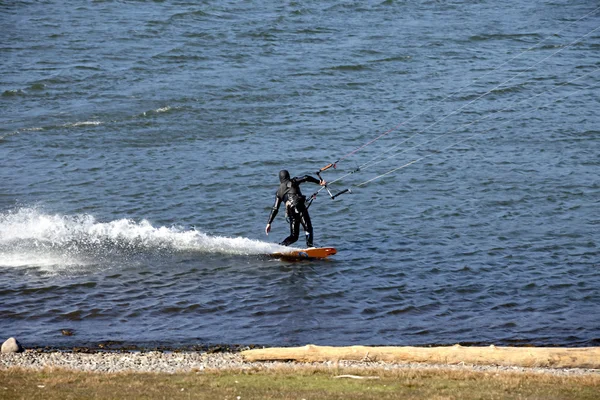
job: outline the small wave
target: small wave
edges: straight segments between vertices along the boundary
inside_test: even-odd
[[[354,65],[339,65],[329,68],[329,70],[340,71],[358,71],[369,70],[370,68],[371,67],[364,65],[360,64],[356,64]]]
[[[15,132],[10,132],[3,135],[0,135],[0,141],[1,141],[11,136],[19,134],[18,133],[18,131],[13,131]]]
[[[3,97],[13,97],[25,95],[25,93],[23,90],[17,89],[13,89],[15,90],[5,90],[2,94]]]
[[[41,131],[45,129],[41,127],[33,127],[31,128],[24,128],[11,132],[9,132],[3,135],[0,135],[0,140],[6,139],[7,138],[11,136],[19,135],[20,133],[29,132]]]
[[[518,84],[516,85],[500,87],[497,88],[492,90],[491,93],[498,94],[512,93],[516,93],[525,90],[525,84]]]
[[[169,22],[181,20],[190,18],[192,19],[200,17],[208,17],[212,15],[202,10],[194,10],[192,11],[179,12],[170,16],[168,19]],[[152,21],[156,23],[165,24],[165,22],[161,21]]]
[[[146,111],[141,114],[141,116],[145,117],[150,115],[164,113],[171,111],[173,108],[169,106],[165,106],[150,111]]]
[[[63,127],[72,127],[91,126],[97,126],[102,124],[102,122],[100,121],[80,121],[82,122],[68,123],[63,125]]]
[[[404,55],[406,56],[393,56],[374,60],[373,62],[375,63],[386,62],[403,62],[408,61],[412,59],[412,56],[408,55]]]
[[[146,220],[138,222],[126,218],[108,222],[99,222],[92,215],[82,214],[73,216],[54,214],[46,214],[35,208],[22,208],[17,210],[0,214],[0,265],[7,266],[71,265],[102,261],[102,257],[146,253],[151,253],[156,251],[179,252],[184,251],[233,255],[256,255],[273,253],[282,249],[279,245],[241,237],[228,237],[210,236],[194,229],[186,229],[179,227],[155,227]]]
[[[508,34],[501,34],[498,33],[494,34],[480,34],[469,37],[469,41],[478,41],[499,40],[539,40],[540,35],[536,33],[530,33]]]

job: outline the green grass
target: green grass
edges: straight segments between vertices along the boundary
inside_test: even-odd
[[[600,392],[600,376],[596,375],[558,377],[545,374],[503,373],[490,373],[463,371],[415,370],[382,371],[372,370],[362,372],[303,368],[274,371],[218,371],[174,374],[130,373],[96,373],[74,372],[60,369],[37,371],[14,368],[0,371],[0,399],[216,399],[230,400],[263,399],[343,399],[347,400],[360,399],[542,399],[597,399]],[[334,378],[341,374],[360,374],[379,378],[359,380]]]

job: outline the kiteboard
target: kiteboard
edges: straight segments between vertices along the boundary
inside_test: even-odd
[[[304,259],[323,259],[329,256],[333,255],[337,253],[337,249],[330,247],[318,248],[314,248],[302,249],[289,249],[289,251],[280,252],[272,253],[271,256],[276,258],[289,259],[299,260]]]

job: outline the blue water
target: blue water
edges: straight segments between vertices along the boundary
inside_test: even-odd
[[[462,343],[588,346],[600,343],[600,116],[600,8],[593,1],[347,1],[255,2],[132,1],[21,1],[0,3],[0,337],[16,336],[25,346],[75,346],[110,341],[148,345],[180,346],[221,343],[278,345],[329,344],[417,345]],[[295,176],[313,172],[338,159],[337,168],[323,172],[333,194],[350,187],[353,191],[332,201],[322,189],[310,209],[317,245],[337,247],[338,254],[324,261],[292,262],[266,257],[289,232],[281,210],[268,237],[263,233],[278,182],[278,170],[286,168]],[[305,195],[320,188],[305,182]]]

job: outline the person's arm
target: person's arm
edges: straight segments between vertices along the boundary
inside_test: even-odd
[[[305,182],[309,182],[317,184],[321,184],[319,185],[324,186],[326,185],[326,181],[317,179],[312,176],[308,175],[303,175],[305,176],[293,178],[299,184]]]
[[[265,229],[266,235],[268,235],[271,229],[271,224],[278,213],[281,202],[281,199],[277,196],[276,195],[275,201],[268,219],[268,221],[267,225]]]

